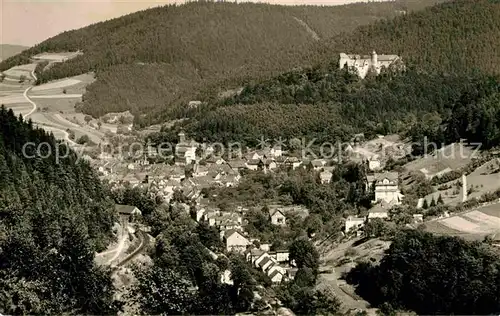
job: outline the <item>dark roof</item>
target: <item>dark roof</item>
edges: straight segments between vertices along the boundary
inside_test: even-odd
[[[269,276],[271,279],[278,274],[282,274],[280,270],[278,269],[277,269],[273,271]]]
[[[397,181],[398,179],[398,173],[396,172],[383,172],[385,173],[381,173],[375,174],[375,179],[378,181],[382,181],[385,179],[387,179],[391,181]]]
[[[253,159],[249,160],[247,164],[250,165],[258,165],[262,162],[261,161],[260,159]]]
[[[232,160],[228,162],[229,166],[232,168],[245,168],[246,166],[245,161],[240,159],[235,159],[237,160]]]
[[[136,208],[135,206],[125,205],[115,204],[115,209],[118,213],[122,214],[126,214],[129,215],[133,213]]]
[[[271,217],[275,214],[279,212],[282,215],[286,217],[283,211],[279,209],[273,209],[269,210],[269,213]]]
[[[323,166],[323,162],[319,160],[313,160],[310,162],[312,166],[317,167],[321,167]]]
[[[269,257],[267,257],[263,259],[259,264],[260,267],[262,267],[266,265],[269,261],[271,261],[273,260]]]

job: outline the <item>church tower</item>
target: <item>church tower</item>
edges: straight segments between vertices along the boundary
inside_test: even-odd
[[[373,67],[377,67],[378,65],[378,58],[377,54],[374,49],[371,55],[371,63]]]
[[[185,143],[186,139],[185,134],[182,130],[178,135],[179,139],[179,143]]]
[[[467,187],[467,179],[465,174],[463,174],[462,177],[462,202],[465,202],[467,199],[468,192]]]

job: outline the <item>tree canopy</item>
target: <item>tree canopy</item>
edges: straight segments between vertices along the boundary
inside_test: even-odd
[[[106,314],[115,312],[117,306],[112,302],[113,288],[109,271],[98,267],[94,263],[94,252],[104,248],[111,239],[111,228],[114,221],[113,203],[107,196],[107,192],[87,162],[79,159],[76,154],[65,145],[55,140],[54,136],[40,129],[33,128],[31,121],[16,118],[11,110],[7,111],[2,105],[0,112],[0,198],[0,303],[0,312],[7,314],[58,314],[62,313],[91,314]],[[67,152],[67,158],[61,158]],[[41,149],[37,155],[36,148]],[[30,143],[34,146],[24,146]]]
[[[379,265],[374,266],[368,262],[362,262],[348,274],[347,280],[357,286],[357,292],[375,306],[389,306],[393,309],[412,310],[419,314],[426,314],[431,315],[442,314],[481,315],[498,313],[500,309],[499,288],[500,272],[500,262],[497,251],[480,242],[469,242],[457,237],[437,236],[417,230],[408,230],[397,235]]]

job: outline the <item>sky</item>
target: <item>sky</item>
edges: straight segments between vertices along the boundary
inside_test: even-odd
[[[120,16],[140,10],[171,3],[184,3],[183,0],[138,0],[132,1],[120,0],[5,0],[0,0],[0,43],[31,46],[66,30],[77,29],[90,24]],[[262,2],[291,5],[298,4],[325,5],[335,5],[358,2],[364,1],[362,0],[256,0],[252,2]]]

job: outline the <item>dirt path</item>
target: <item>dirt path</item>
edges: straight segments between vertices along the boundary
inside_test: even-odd
[[[27,95],[27,93],[32,89],[32,85],[31,87],[28,87],[23,93],[24,98],[31,104],[32,104],[33,108],[26,116],[25,114],[25,118],[29,117],[32,114],[36,111],[37,107],[36,103],[31,100]],[[37,78],[35,74],[34,69],[31,73],[31,75],[35,81],[36,83]]]
[[[302,20],[296,17],[292,17],[302,26],[303,26],[306,30],[311,36],[314,40],[319,41],[320,39],[319,35],[311,28],[310,28],[308,24]]]
[[[127,238],[128,240],[128,235],[127,228],[123,228],[121,232],[121,237],[119,241],[119,243],[116,249],[113,250],[116,252],[114,256],[106,263],[109,265],[111,265],[113,261],[115,261],[122,253],[124,249],[126,242]]]

